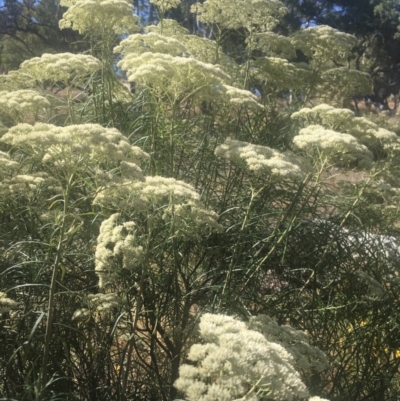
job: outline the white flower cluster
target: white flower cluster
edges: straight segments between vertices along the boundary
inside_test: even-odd
[[[10,159],[10,157],[7,153],[0,151],[0,179],[3,180],[4,178],[13,174],[15,170],[17,170],[19,166],[19,163]]]
[[[220,315],[204,314],[200,322],[200,338],[205,343],[192,345],[187,358],[195,365],[182,365],[179,371],[180,375],[174,386],[184,393],[188,401],[229,401],[238,400],[255,401],[266,398],[280,401],[308,397],[308,392],[298,373],[293,366],[293,358],[282,346],[265,338],[261,333],[248,329],[246,324],[228,316]]]
[[[101,205],[114,205],[121,210],[126,208],[130,210],[141,211],[148,211],[152,210],[163,213],[162,217],[166,220],[173,219],[176,230],[186,235],[192,231],[192,235],[199,227],[206,226],[219,231],[222,227],[217,221],[218,217],[213,211],[205,209],[200,200],[200,196],[190,184],[171,178],[156,176],[154,177],[146,177],[143,182],[127,182],[118,186],[113,186],[105,189],[97,195],[94,202]]]
[[[99,278],[99,287],[101,288],[108,282],[112,280],[115,272],[115,263],[117,257],[122,258],[122,267],[131,270],[141,261],[143,254],[143,248],[137,245],[135,229],[135,223],[130,221],[122,224],[117,223],[120,217],[120,213],[115,213],[102,222],[99,235],[97,239],[97,244],[95,256],[95,270]]]
[[[201,62],[191,58],[179,57],[175,57],[165,54],[147,52],[140,55],[134,54],[129,54],[117,64],[128,73],[128,80],[147,87],[159,96],[163,96],[167,95],[171,101],[188,99],[189,97],[198,101],[209,100],[213,100],[219,91],[219,86],[231,78],[217,66]]]
[[[154,32],[149,33],[144,35],[140,34],[135,34],[131,35],[114,48],[114,53],[119,53],[125,56],[131,54],[137,54],[137,55],[148,52],[168,54],[172,56],[180,56],[188,52],[187,48],[178,40],[174,38],[165,36]]]
[[[183,37],[190,34],[188,30],[180,25],[176,20],[172,19],[163,19],[162,27],[160,24],[156,25],[150,25],[145,28],[145,33],[152,33],[152,32],[175,38],[179,40]]]
[[[2,91],[0,93],[0,112],[5,113],[18,122],[26,118],[34,118],[30,113],[36,113],[41,110],[45,109],[50,106],[49,100],[32,90],[24,89],[10,92]]]
[[[17,302],[7,297],[6,293],[2,292],[0,292],[0,315],[4,313],[6,313],[12,310],[16,309],[17,305],[18,305]]]
[[[400,140],[395,133],[380,127],[376,124],[363,117],[355,117],[354,113],[348,109],[335,108],[324,103],[313,108],[304,108],[299,111],[292,114],[291,118],[300,122],[304,125],[320,125],[326,128],[352,135],[362,143],[368,145],[374,145],[380,143],[387,149],[394,145],[399,144]]]
[[[223,89],[225,90],[225,95],[227,96],[230,106],[234,108],[246,107],[247,109],[254,110],[259,110],[264,108],[258,101],[257,96],[253,94],[249,91],[240,89],[227,85],[223,85]]]
[[[291,59],[296,58],[296,53],[295,49],[292,44],[290,38],[271,32],[263,32],[257,33],[251,39],[251,44],[248,37],[245,42],[253,49],[257,49],[261,51],[268,56],[276,57],[280,57],[286,59]]]
[[[13,91],[21,89],[27,89],[32,88],[35,84],[35,80],[30,76],[26,74],[21,73],[21,72],[17,70],[15,71],[11,71],[7,74],[0,74],[0,90],[5,91]]]
[[[327,89],[335,94],[345,98],[356,96],[368,95],[372,93],[372,85],[373,85],[371,76],[367,73],[352,69],[349,69],[345,67],[341,67],[324,71],[321,78],[325,81],[325,85]]]
[[[161,14],[164,14],[171,9],[179,6],[181,2],[181,0],[150,0],[150,4],[151,3],[155,5],[159,8]]]
[[[224,72],[229,74],[231,78],[231,83],[239,86],[243,86],[240,77],[240,66],[230,57],[223,51],[222,47],[217,45],[216,41],[193,35],[188,35],[179,40],[184,43],[190,56],[205,63],[216,64],[222,68]]]
[[[321,104],[312,108],[304,108],[292,114],[291,117],[293,120],[297,120],[306,125],[312,124],[316,124],[321,125],[327,128],[335,130],[337,129],[342,130],[345,125],[347,125],[350,120],[354,118],[354,114],[351,110],[347,109],[336,108],[325,104]]]
[[[272,30],[278,24],[280,19],[287,13],[286,7],[278,0],[207,0],[203,3],[197,3],[191,7],[191,11],[197,14],[197,19],[202,22],[210,24],[217,24],[225,28],[234,29],[246,28],[250,31],[253,27],[263,30]]]
[[[136,146],[131,146],[127,138],[122,135],[116,128],[105,128],[97,124],[85,124],[60,127],[49,124],[38,123],[34,125],[20,124],[11,128],[0,140],[5,143],[17,147],[29,150],[34,150],[36,156],[41,158],[43,162],[50,162],[56,165],[68,165],[76,168],[80,163],[85,163],[91,160],[94,164],[103,162],[107,163],[112,162],[127,162],[137,164],[142,160],[149,158],[149,155]],[[137,170],[139,173],[139,166]]]
[[[27,174],[21,174],[21,166],[17,161],[11,160],[8,154],[0,151],[0,197],[6,197],[12,195],[27,195],[32,193],[39,188],[43,188],[45,187],[50,190],[54,190],[55,181],[44,172],[39,172]]]
[[[68,8],[59,23],[60,29],[70,28],[74,30],[78,30],[81,34],[89,31],[108,32],[112,32],[116,34],[127,34],[139,31],[138,18],[133,12],[133,4],[126,0],[61,0],[60,5]]]
[[[306,63],[291,63],[286,59],[274,57],[260,57],[253,63],[255,68],[251,70],[252,75],[257,79],[261,81],[265,81],[268,85],[276,87],[280,89],[296,89],[308,85],[312,76],[312,71]]]
[[[370,167],[372,162],[373,156],[366,146],[360,144],[354,136],[348,134],[344,134],[329,130],[319,125],[310,125],[305,128],[301,129],[298,135],[294,137],[293,142],[294,148],[302,151],[312,157],[322,158],[341,165],[347,165],[352,162],[358,160],[360,167]]]
[[[35,57],[31,59],[24,61],[21,65],[17,73],[32,77],[32,78],[40,82],[47,81],[54,83],[60,81],[67,83],[73,80],[80,80],[101,69],[102,65],[100,61],[92,56],[79,54],[65,53],[60,53],[56,54],[44,54],[40,57]]]
[[[307,165],[303,159],[289,152],[283,153],[265,146],[256,145],[228,138],[224,144],[218,146],[215,151],[216,156],[225,158],[244,167],[257,175],[270,175],[272,179],[277,180],[287,179],[295,181],[302,181],[307,171]]]
[[[100,293],[98,294],[91,294],[86,297],[85,301],[88,305],[88,308],[83,308],[76,310],[72,317],[72,320],[81,321],[87,321],[92,317],[93,312],[106,313],[112,309],[117,308],[121,305],[123,301],[117,294],[113,293],[108,293],[104,294]]]
[[[292,43],[295,48],[301,50],[310,60],[310,62],[314,67],[319,68],[329,61],[333,61],[342,62],[346,60],[349,55],[351,50],[357,44],[357,39],[352,35],[344,33],[325,25],[320,25],[300,30],[293,35],[292,39]]]
[[[239,66],[234,60],[224,53],[221,47],[218,47],[215,40],[211,40],[193,35],[190,35],[188,31],[181,27],[173,20],[163,20],[163,34],[161,34],[160,23],[156,26],[150,26],[146,28],[147,34],[143,35],[139,34],[132,35],[125,39],[113,51],[119,53],[125,56],[131,54],[137,55],[148,52],[166,54],[173,56],[191,57],[203,63],[216,64],[233,77],[239,76]]]
[[[0,183],[1,196],[8,196],[12,194],[25,195],[34,191],[45,184],[48,187],[53,184],[52,180],[44,173],[38,173],[26,174],[22,174],[16,175],[10,178],[3,179]]]
[[[318,348],[310,345],[308,337],[304,332],[295,329],[290,326],[286,325],[279,326],[275,320],[265,315],[251,317],[248,325],[249,329],[257,331],[263,334],[267,340],[281,345],[291,354],[294,359],[293,365],[296,369],[306,373],[311,373],[310,371],[318,372],[318,373],[324,370],[328,367],[328,360],[325,354]]]

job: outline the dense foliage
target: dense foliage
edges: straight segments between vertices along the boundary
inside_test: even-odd
[[[357,66],[352,51],[360,45],[357,37],[325,24],[290,30],[283,28],[292,9],[278,0],[209,0],[191,5],[174,0],[153,0],[146,27],[127,0],[62,0],[61,34],[81,35],[83,54],[59,52],[40,54],[22,62],[19,68],[0,76],[0,392],[6,400],[174,400],[203,401],[323,399],[365,401],[398,400],[400,380],[399,258],[400,142],[390,118],[362,116],[345,107],[351,98],[371,95],[375,79]],[[185,15],[197,24],[195,35],[179,22]]]

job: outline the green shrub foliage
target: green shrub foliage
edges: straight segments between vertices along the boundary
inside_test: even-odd
[[[350,55],[357,39],[328,26],[309,27],[286,37],[276,30],[287,9],[277,0],[207,0],[192,7],[191,12],[212,33],[207,39],[190,33],[167,16],[180,5],[178,0],[153,0],[159,23],[143,28],[126,0],[61,0],[66,9],[59,28],[79,31],[87,42],[88,54],[46,54],[23,62],[19,69],[0,77],[0,394],[10,400],[150,401],[319,400],[398,400],[400,363],[399,264],[400,139],[386,121],[360,116],[343,107],[351,96],[371,93],[371,77],[353,68]],[[234,34],[239,38],[235,50],[231,45]]]

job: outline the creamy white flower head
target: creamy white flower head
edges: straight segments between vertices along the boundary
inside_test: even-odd
[[[34,114],[45,109],[50,106],[50,102],[43,96],[32,90],[25,89],[9,92],[4,91],[0,92],[0,111],[7,114],[17,122],[22,122],[24,118],[31,119],[33,118],[32,113]]]
[[[138,18],[133,12],[133,4],[126,0],[61,0],[61,5],[69,8],[63,15],[63,19],[60,20],[59,25],[61,29],[69,28],[84,33],[89,31],[96,32],[112,32],[116,34],[127,34],[139,31]]]
[[[302,123],[304,125],[320,125],[327,128],[349,134],[355,137],[362,143],[367,145],[376,145],[380,143],[385,148],[389,149],[391,146],[399,144],[399,138],[395,133],[380,127],[376,124],[364,117],[356,117],[351,110],[333,107],[325,104],[321,104],[312,108],[304,108],[299,111],[292,114],[291,118]]]
[[[95,270],[99,278],[99,287],[101,288],[112,281],[118,269],[122,268],[130,270],[134,269],[141,261],[143,257],[143,250],[142,246],[138,245],[136,238],[136,226],[134,222],[117,223],[121,215],[117,213],[112,215],[107,219],[102,222],[99,235],[97,239],[97,243],[95,257]],[[118,266],[118,260],[122,260],[122,266]]]
[[[178,57],[157,53],[146,52],[140,55],[130,54],[118,63],[118,66],[127,72],[129,81],[134,82],[146,87],[158,96],[168,96],[171,101],[194,99],[198,101],[209,100],[213,100],[219,91],[219,86],[226,82],[231,78],[226,74],[217,66],[201,62],[192,58]]]
[[[151,32],[145,35],[141,34],[135,34],[131,35],[114,48],[114,53],[121,53],[123,56],[131,54],[140,54],[150,52],[168,54],[172,56],[179,56],[188,52],[187,48],[177,39],[158,34],[159,33]]]
[[[305,63],[291,63],[285,59],[274,57],[259,57],[254,63],[254,68],[250,71],[255,78],[279,89],[296,89],[308,85],[312,76],[312,71]]]
[[[86,308],[82,308],[75,311],[72,317],[72,320],[79,321],[87,321],[89,320],[91,315],[90,310]]]
[[[290,38],[270,32],[263,32],[259,33],[256,33],[250,43],[250,38],[246,38],[246,43],[253,49],[257,49],[262,51],[265,55],[275,57],[280,57],[285,59],[289,59],[296,58],[296,53],[295,49],[292,44]]]
[[[180,40],[185,36],[191,34],[188,30],[180,25],[176,20],[170,19],[163,19],[162,29],[160,24],[156,25],[150,25],[145,28],[145,32],[151,33],[152,32],[160,34],[164,35],[169,37],[173,37]]]
[[[4,152],[0,151],[0,180],[1,180],[8,176],[13,175],[13,173],[20,167],[19,163],[15,161],[10,159],[10,155]]]
[[[326,89],[333,93],[333,94],[342,98],[346,98],[356,96],[369,95],[372,91],[372,77],[367,73],[356,70],[349,69],[345,67],[341,67],[328,70],[322,74],[322,78],[325,82]]]
[[[24,74],[17,70],[11,71],[7,74],[0,74],[0,91],[13,91],[21,89],[29,89],[35,86],[35,81],[30,75]]]
[[[280,19],[287,13],[287,9],[279,0],[206,0],[203,4],[197,3],[191,7],[191,11],[197,14],[197,19],[203,22],[211,24],[214,23],[226,28],[235,29],[245,28],[249,30],[253,28],[257,28],[261,30],[272,30],[278,24]]]
[[[319,349],[309,344],[308,336],[303,332],[286,325],[279,326],[276,321],[265,315],[258,315],[260,316],[250,318],[249,325],[249,329],[257,331],[263,334],[267,340],[282,345],[292,356],[294,360],[294,367],[299,371],[308,374],[312,373],[309,371],[319,372],[323,371],[329,366],[327,356]]]
[[[200,338],[206,344],[194,344],[189,351],[188,359],[196,363],[196,366],[182,365],[179,372],[181,377],[175,382],[175,387],[184,393],[188,401],[217,401],[224,400],[231,401],[237,399],[255,400],[270,398],[278,401],[283,400],[291,400],[296,397],[304,398],[309,394],[299,375],[292,366],[292,356],[279,344],[268,341],[262,334],[247,328],[246,324],[238,321],[229,316],[204,314],[200,322]]]
[[[341,165],[347,165],[352,162],[358,160],[360,166],[369,167],[372,162],[372,153],[363,145],[358,142],[356,138],[351,135],[335,132],[337,131],[328,130],[318,125],[311,125],[300,130],[299,135],[295,136],[293,140],[294,149],[301,150],[312,157],[321,157],[327,158],[332,162],[338,163]]]
[[[318,396],[315,396],[308,399],[310,400],[307,401],[328,401],[330,400],[324,399]]]
[[[265,146],[256,145],[228,138],[224,144],[218,146],[215,151],[216,156],[225,158],[244,167],[257,175],[270,175],[272,179],[277,180],[287,179],[295,181],[302,181],[307,171],[307,164],[305,160],[289,152],[283,153]]]
[[[17,302],[7,297],[6,293],[2,292],[0,292],[0,315],[4,313],[6,313],[17,308],[18,304]]]
[[[54,184],[45,173],[33,173],[31,174],[24,174],[16,175],[11,178],[5,179],[0,183],[0,187],[2,191],[2,195],[11,194],[26,195],[36,190],[41,186]]]
[[[320,67],[329,61],[335,61],[342,62],[346,60],[352,49],[357,43],[357,39],[352,35],[344,33],[325,25],[321,25],[312,27],[300,30],[293,35],[292,39],[292,43],[295,48],[300,50],[311,60],[311,64],[318,68]]]
[[[181,2],[181,0],[150,0],[151,3],[157,6],[160,11],[161,14],[164,14],[171,9],[179,6]]]
[[[291,117],[293,119],[301,122],[306,125],[312,124],[316,125],[321,125],[326,128],[335,129],[341,129],[352,121],[354,117],[354,112],[348,109],[337,108],[330,106],[326,104],[321,104],[311,109],[309,108],[304,108],[292,114]]]
[[[97,124],[85,124],[60,127],[49,124],[38,123],[34,125],[20,124],[11,128],[0,140],[15,147],[24,149],[29,152],[33,150],[36,156],[41,158],[43,162],[49,163],[50,162],[56,165],[65,165],[78,167],[82,163],[86,163],[91,161],[94,165],[104,162],[111,163],[126,162],[138,164],[141,160],[149,158],[149,155],[136,146],[131,146],[127,138],[122,135],[116,128],[105,128]]]
[[[257,96],[253,94],[249,91],[240,89],[227,85],[223,85],[222,87],[229,102],[231,107],[236,108],[244,108],[254,110],[260,110],[264,108],[258,101]]]
[[[81,79],[89,76],[96,71],[100,70],[102,66],[101,62],[97,59],[91,56],[87,55],[67,53],[59,53],[57,54],[44,54],[40,57],[35,57],[25,61],[20,65],[19,73],[27,75],[38,81],[49,81],[53,83],[60,81],[67,83],[73,80],[81,80]]]
[[[217,45],[216,41],[193,35],[186,35],[180,39],[186,46],[188,54],[195,59],[205,63],[216,64],[226,73],[231,77],[230,81],[232,85],[237,85],[243,87],[243,78],[240,69],[240,65],[223,51],[222,47]]]
[[[140,182],[126,182],[120,185],[116,185],[106,188],[96,196],[94,203],[106,206],[116,206],[121,210],[133,210],[137,212],[152,210],[157,213],[166,220],[174,219],[175,228],[185,236],[191,231],[195,234],[195,230],[205,226],[219,231],[222,227],[217,222],[218,216],[213,212],[205,208],[201,202],[199,195],[192,186],[181,181],[170,178],[156,176],[154,177],[146,177],[144,181]]]

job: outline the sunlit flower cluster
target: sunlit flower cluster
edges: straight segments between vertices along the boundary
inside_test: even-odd
[[[114,48],[114,52],[122,54],[124,56],[131,54],[140,54],[148,52],[168,54],[172,56],[179,56],[189,52],[187,48],[178,40],[174,38],[165,36],[154,32],[149,33],[144,35],[140,34],[135,34],[131,35],[126,39],[121,42],[118,46]]]
[[[388,148],[393,145],[399,144],[399,138],[395,133],[381,127],[364,117],[356,117],[352,111],[348,109],[335,108],[324,103],[313,108],[304,108],[299,111],[292,114],[291,119],[301,122],[304,126],[311,125],[319,125],[332,130],[349,134],[356,138],[362,143],[366,145],[374,145],[378,143],[382,144],[384,148]]]
[[[303,87],[309,84],[310,80],[312,77],[312,71],[306,63],[291,63],[286,59],[274,57],[259,57],[254,63],[255,68],[251,70],[251,74],[257,79],[265,82],[269,85],[281,89],[294,89]]]
[[[122,261],[122,267],[130,270],[137,266],[140,262],[143,256],[143,248],[136,243],[135,222],[128,222],[117,224],[121,214],[115,213],[102,222],[99,235],[97,239],[97,244],[95,256],[95,270],[99,278],[99,288],[103,287],[106,283],[111,281],[117,268],[117,261],[118,256]]]
[[[94,163],[127,162],[138,164],[142,160],[148,158],[148,154],[144,152],[139,148],[135,146],[131,146],[127,138],[122,135],[116,128],[105,128],[97,124],[85,124],[60,127],[49,124],[38,123],[34,125],[20,124],[12,128],[0,139],[3,142],[28,151],[33,150],[37,157],[41,158],[42,162],[53,163],[59,166],[66,166],[77,167],[80,163],[84,163],[90,160]]]
[[[320,104],[311,109],[312,108],[303,108],[297,112],[293,113],[290,117],[294,120],[299,121],[306,125],[311,124],[316,124],[324,126],[325,128],[342,130],[344,126],[348,124],[354,117],[354,112],[348,109],[336,108],[326,104]]]
[[[145,28],[145,33],[150,33],[152,32],[164,35],[169,37],[173,37],[179,40],[190,33],[187,29],[181,26],[176,20],[172,19],[163,19],[162,27],[160,24],[156,25],[150,25]]]
[[[17,302],[7,297],[7,294],[3,292],[0,292],[0,315],[4,313],[6,313],[12,310],[16,309],[17,305],[18,306]]]
[[[233,162],[238,164],[259,176],[266,175],[270,175],[272,179],[276,180],[289,179],[295,181],[303,181],[307,170],[307,165],[303,159],[289,152],[283,153],[265,146],[256,145],[228,138],[224,144],[218,146],[215,151],[216,156],[225,158]]]
[[[45,185],[48,186],[52,183],[47,174],[38,172],[40,173],[24,174],[15,175],[11,178],[2,179],[4,180],[0,184],[0,190],[2,196],[6,196],[12,194],[25,195],[34,191],[40,187]]]
[[[8,115],[16,122],[26,119],[33,118],[36,113],[49,107],[50,105],[49,101],[44,97],[32,90],[26,89],[9,92],[4,91],[0,92],[0,112],[6,113]]]
[[[25,74],[40,82],[47,81],[54,83],[60,81],[66,83],[70,82],[72,80],[79,80],[90,75],[96,71],[100,70],[102,66],[100,61],[93,57],[88,55],[65,53],[60,53],[56,54],[44,54],[40,57],[35,57],[23,62],[20,67],[19,73]]]
[[[364,145],[360,144],[354,136],[326,129],[319,125],[310,125],[305,128],[301,129],[298,135],[294,137],[293,144],[295,149],[300,150],[314,158],[314,157],[330,160],[330,162],[338,163],[341,165],[347,165],[352,162],[357,161],[361,167],[370,167],[372,162],[372,154]]]
[[[309,344],[308,336],[303,332],[295,329],[287,325],[280,326],[275,320],[265,315],[258,315],[260,316],[250,318],[249,325],[249,329],[257,331],[263,334],[267,340],[281,345],[291,354],[294,359],[293,365],[298,370],[308,374],[312,371],[319,372],[325,370],[328,366],[328,361],[326,355],[316,347]]]
[[[168,96],[171,101],[194,99],[198,101],[209,100],[213,100],[218,92],[220,85],[228,81],[231,78],[217,66],[201,62],[191,58],[179,57],[175,57],[165,54],[147,52],[140,55],[130,54],[117,64],[128,73],[128,80],[147,87],[158,96]]]
[[[187,401],[221,401],[242,400],[255,401],[266,398],[280,401],[286,400],[290,401],[297,397],[302,398],[308,396],[308,392],[298,373],[293,366],[293,358],[280,344],[269,341],[261,333],[248,329],[246,324],[228,316],[220,315],[204,314],[201,319],[199,326],[202,344],[196,344],[191,347],[188,358],[194,365],[181,365],[179,372],[179,378],[175,383],[175,387],[184,393]]]
[[[254,37],[249,38],[246,39],[246,42],[251,49],[257,49],[262,51],[266,56],[279,57],[287,59],[291,59],[296,58],[296,52],[291,42],[290,38],[271,32],[262,32],[254,34]]]
[[[27,89],[31,88],[35,86],[35,81],[30,75],[22,73],[17,70],[15,71],[9,71],[8,74],[0,74],[0,91],[15,91],[21,89]]]
[[[199,195],[192,186],[182,181],[158,176],[146,177],[144,181],[138,182],[125,182],[123,185],[107,187],[96,196],[95,203],[105,206],[114,206],[119,208],[119,210],[132,210],[136,212],[145,211],[155,211],[159,212],[164,220],[173,221],[176,229],[185,235],[191,230],[194,231],[198,228],[205,226],[218,230],[222,228],[217,221],[218,216],[210,210],[208,210],[202,205]]]
[[[227,85],[223,85],[223,89],[225,90],[225,95],[227,96],[230,106],[234,108],[245,107],[248,109],[259,110],[264,108],[258,101],[257,96],[253,94],[249,91],[240,89]]]
[[[3,179],[14,172],[19,167],[19,163],[13,160],[11,160],[9,154],[8,154],[4,152],[0,151],[0,179]]]
[[[160,11],[161,14],[164,14],[171,9],[174,8],[178,7],[181,2],[181,0],[150,0],[150,2],[156,6],[157,6]]]
[[[207,0],[203,3],[197,3],[191,7],[191,11],[197,14],[197,18],[202,22],[212,24],[214,23],[226,28],[235,29],[246,28],[251,31],[253,27],[263,30],[271,30],[279,23],[279,19],[286,14],[287,10],[283,4],[278,0]]]
[[[0,197],[6,197],[12,195],[26,195],[34,193],[37,189],[41,188],[41,189],[45,188],[53,190],[55,182],[45,172],[27,173],[23,174],[21,165],[17,161],[11,160],[8,154],[0,151]]]
[[[61,29],[69,28],[77,30],[81,33],[85,33],[89,31],[96,32],[113,32],[117,34],[127,34],[139,31],[138,18],[133,12],[133,4],[126,0],[61,0],[61,5],[69,8],[67,9],[59,23]]]
[[[310,59],[310,63],[315,67],[319,68],[329,61],[333,61],[342,62],[346,60],[351,50],[357,42],[355,36],[342,32],[325,25],[319,25],[297,31],[292,38],[292,43],[295,48],[300,50]]]

